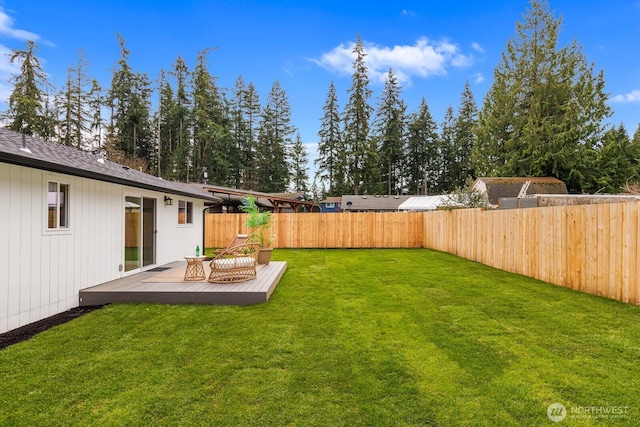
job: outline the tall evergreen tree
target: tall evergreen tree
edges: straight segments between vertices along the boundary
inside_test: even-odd
[[[290,156],[292,176],[291,183],[292,191],[307,194],[309,191],[308,158],[307,150],[302,141],[300,134],[298,133],[291,148],[291,154]]]
[[[91,85],[88,95],[88,110],[90,115],[89,132],[91,136],[89,141],[94,151],[102,151],[102,135],[104,123],[102,112],[105,102],[102,90],[102,88],[96,79],[93,79]]]
[[[371,183],[366,180],[375,175],[377,171],[370,168],[375,167],[377,155],[375,148],[375,144],[370,137],[369,122],[373,109],[368,102],[372,94],[369,83],[365,61],[366,54],[363,43],[358,35],[353,51],[355,58],[353,64],[352,86],[348,89],[349,99],[345,107],[343,119],[344,125],[343,139],[347,156],[348,166],[347,172],[348,174],[349,190],[355,194],[359,194],[363,186],[376,185],[380,182]]]
[[[461,97],[461,103],[454,125],[453,160],[451,166],[451,184],[453,188],[462,188],[466,183],[468,179],[474,176],[474,172],[471,159],[474,142],[474,138],[473,129],[477,120],[477,108],[474,97],[468,82],[467,82]]]
[[[231,97],[229,101],[230,129],[232,143],[239,157],[230,159],[230,172],[232,179],[232,187],[240,187],[242,183],[244,158],[246,154],[244,149],[247,145],[247,139],[249,134],[248,130],[248,126],[243,115],[243,111],[245,102],[246,85],[242,76],[239,75],[231,92]]]
[[[235,186],[247,189],[257,189],[258,183],[256,157],[256,151],[261,109],[259,96],[253,83],[245,84],[243,77],[239,76],[232,91],[232,96],[229,104],[230,112],[230,128],[232,143],[240,158],[231,158],[231,172]]]
[[[477,139],[474,155],[475,165],[479,174],[507,176],[553,176],[566,181],[570,191],[584,190],[593,159],[595,145],[601,140],[604,129],[603,120],[610,116],[602,72],[595,74],[593,65],[589,64],[577,43],[558,49],[558,38],[561,21],[553,16],[546,1],[532,0],[522,22],[516,23],[516,35],[507,42],[506,51],[494,73],[494,82],[486,96],[475,131]]]
[[[199,53],[193,75],[193,95],[194,103],[193,116],[194,128],[193,132],[194,148],[193,165],[201,177],[206,169],[211,183],[222,185],[232,185],[234,181],[231,166],[232,158],[239,158],[239,152],[233,142],[230,131],[230,122],[226,101],[217,86],[214,77],[209,73],[207,65],[207,55],[210,49],[205,49]]]
[[[339,109],[338,100],[334,83],[331,82],[323,110],[323,114],[319,131],[318,156],[315,162],[317,169],[317,175],[321,183],[326,183],[328,186],[328,194],[335,196],[341,194],[345,190],[346,170],[346,157],[342,139],[340,114]]]
[[[247,146],[245,147],[243,159],[244,177],[243,181],[248,188],[255,188],[258,184],[256,160],[257,154],[257,143],[259,132],[261,116],[261,103],[259,95],[253,83],[249,82],[245,93],[244,116],[246,120],[248,133],[247,138]]]
[[[267,99],[267,103],[263,110],[260,125],[256,155],[256,159],[258,179],[258,190],[266,192],[284,192],[288,186],[291,174],[288,161],[289,157],[288,152],[292,144],[292,137],[296,130],[291,124],[289,103],[285,91],[277,80],[273,84]]]
[[[192,99],[188,91],[188,85],[190,74],[187,64],[182,57],[178,56],[169,73],[173,78],[175,86],[173,104],[173,108],[169,112],[169,120],[170,132],[173,137],[171,154],[169,160],[172,167],[172,171],[176,170],[175,178],[182,181],[188,181],[193,178],[195,164],[194,163],[194,148],[192,145],[192,126],[191,117]],[[196,171],[196,176],[200,171]]]
[[[26,44],[26,50],[13,50],[9,55],[10,63],[20,63],[20,74],[12,77],[11,82],[15,85],[9,99],[8,108],[3,114],[2,120],[8,123],[5,128],[28,135],[38,136],[45,139],[51,139],[55,133],[56,120],[49,108],[47,95],[51,86],[36,54],[38,47],[34,41],[28,40]]]
[[[125,46],[125,40],[118,34],[118,38],[121,51],[121,56],[113,73],[111,85],[106,102],[111,110],[111,121],[107,131],[107,141],[112,152],[117,151],[122,152],[125,158],[134,159],[139,157],[145,164],[145,169],[155,166],[156,145],[153,136],[150,120],[150,105],[151,85],[147,75],[134,72],[128,63],[130,53]]]
[[[411,114],[408,120],[407,137],[407,143],[405,157],[405,174],[408,184],[407,191],[411,194],[430,194],[436,187],[439,178],[440,164],[438,150],[438,140],[437,125],[431,114],[426,100],[422,98],[418,112]]]
[[[605,134],[604,143],[598,150],[596,158],[595,167],[596,173],[594,186],[599,192],[610,193],[618,193],[624,188],[626,184],[640,182],[640,141],[632,141],[622,123],[618,127],[610,130]]]
[[[62,94],[59,98],[63,101],[59,106],[59,110],[61,115],[60,126],[60,140],[66,145],[75,147],[79,149],[88,148],[90,144],[85,139],[91,123],[89,90],[88,87],[92,82],[87,74],[88,63],[85,58],[83,49],[79,49],[79,53],[78,62],[67,69],[67,83]]]
[[[402,194],[404,184],[403,175],[405,118],[406,107],[401,97],[401,89],[391,68],[389,68],[385,81],[384,89],[379,101],[378,109],[376,113],[375,132],[379,141],[378,146],[381,159],[380,165],[381,173],[381,181],[385,183],[385,190],[387,195]]]
[[[438,193],[448,193],[452,191],[456,188],[454,184],[454,178],[452,172],[454,166],[456,145],[455,141],[456,119],[453,107],[449,106],[446,111],[444,119],[441,126],[441,132],[439,140],[438,149],[439,164],[438,179],[435,189]]]
[[[319,202],[323,200],[324,200],[326,192],[322,187],[322,186],[318,184],[318,180],[316,175],[313,180],[311,188],[311,201],[318,203]]]
[[[154,120],[157,127],[157,136],[158,140],[157,145],[158,149],[157,164],[157,175],[163,177],[173,179],[177,178],[177,166],[172,164],[173,150],[177,145],[173,118],[175,109],[175,100],[173,88],[167,78],[165,71],[161,69],[159,80],[159,103]]]

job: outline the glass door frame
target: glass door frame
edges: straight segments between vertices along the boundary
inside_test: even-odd
[[[157,218],[157,198],[140,195],[124,195],[124,227],[123,258],[124,274],[141,271],[145,267],[155,265],[157,252],[156,250]]]

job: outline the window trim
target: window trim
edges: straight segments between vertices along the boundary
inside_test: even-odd
[[[178,200],[178,211],[177,224],[180,226],[193,226],[193,202],[185,200]],[[184,218],[185,216],[184,222],[181,222],[181,215],[184,210]],[[184,207],[182,206],[184,203]]]
[[[336,206],[335,207],[335,202],[326,202],[325,207],[328,208],[335,208]]]
[[[45,234],[70,234],[72,230],[72,199],[71,195],[72,189],[71,181],[55,176],[44,176],[44,204],[43,208],[44,212],[43,227]],[[49,199],[50,191],[49,189],[52,184],[56,186],[55,197],[56,195],[55,206],[55,220],[56,222],[54,227],[50,227],[50,210],[53,205]],[[66,194],[62,203],[59,197],[62,193]],[[63,217],[66,224],[61,226]]]

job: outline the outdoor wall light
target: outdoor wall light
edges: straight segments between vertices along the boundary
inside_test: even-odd
[[[166,206],[171,206],[173,202],[173,199],[167,196],[164,196],[164,202]]]

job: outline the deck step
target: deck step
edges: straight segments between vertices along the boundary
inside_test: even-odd
[[[112,281],[79,291],[79,306],[91,306],[115,303],[137,302],[171,304],[203,304],[244,305],[260,303],[268,301],[286,270],[287,262],[271,262],[267,265],[260,266],[256,279],[238,283],[226,284],[210,283],[206,281],[194,282],[186,282],[181,280],[180,275],[184,268],[184,263],[172,269],[150,277],[147,272]]]

